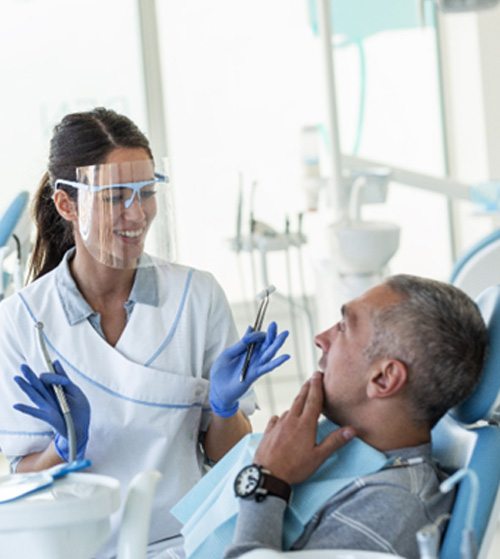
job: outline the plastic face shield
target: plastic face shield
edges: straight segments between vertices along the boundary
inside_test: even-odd
[[[77,192],[78,228],[82,240],[90,254],[98,261],[110,267],[126,269],[152,265],[152,256],[167,261],[173,260],[173,208],[171,190],[166,174],[155,173],[153,160],[138,160],[129,162],[107,163],[76,168],[76,181],[58,179],[54,184],[55,189],[75,188]]]

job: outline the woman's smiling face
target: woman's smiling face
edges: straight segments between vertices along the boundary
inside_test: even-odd
[[[113,188],[100,190],[96,192],[79,191],[79,216],[80,232],[89,252],[98,260],[113,267],[132,268],[136,266],[143,252],[147,233],[157,211],[155,195],[155,185],[153,182],[136,192],[131,188]],[[131,182],[146,181],[154,178],[154,167],[149,154],[143,148],[117,148],[110,153],[102,165],[94,167],[95,172],[94,176],[89,176],[85,182],[102,187],[108,184],[122,184]],[[83,175],[79,180],[86,180]],[[85,197],[90,198],[85,202]]]

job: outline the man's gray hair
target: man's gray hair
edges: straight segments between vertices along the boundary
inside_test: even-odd
[[[472,391],[479,379],[483,367],[488,338],[485,324],[475,303],[461,290],[449,284],[429,279],[406,275],[397,275],[388,278],[384,283],[394,292],[401,296],[402,301],[377,312],[373,318],[375,333],[371,343],[365,350],[366,356],[370,360],[386,357],[401,360],[407,367],[410,374],[407,388],[408,400],[413,407],[415,421],[428,423],[432,426],[452,407],[463,401]]]

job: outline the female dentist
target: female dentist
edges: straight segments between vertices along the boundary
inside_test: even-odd
[[[144,247],[157,226],[162,232],[160,249],[168,245],[167,177],[156,174],[148,140],[131,120],[110,110],[98,108],[91,111],[67,115],[55,129],[51,144],[48,169],[36,194],[34,209],[38,231],[30,269],[32,283],[0,304],[0,446],[18,472],[41,470],[68,459],[68,441],[64,422],[52,390],[54,383],[63,385],[75,423],[77,454],[93,461],[91,471],[119,478],[124,492],[135,473],[153,468],[163,473],[154,502],[150,535],[150,551],[157,551],[178,544],[179,525],[168,510],[201,478],[204,459],[216,461],[251,429],[247,416],[255,409],[255,398],[249,386],[261,375],[280,365],[288,356],[275,357],[289,333],[278,333],[273,322],[266,333],[248,331],[239,343],[229,306],[220,286],[210,274],[158,258],[154,248]],[[43,335],[57,373],[37,376],[33,371],[47,371],[35,325],[43,322]],[[241,384],[239,377],[246,351],[250,343],[256,344],[246,380]],[[111,557],[115,554],[117,514],[114,520],[114,535],[99,557]],[[21,375],[12,380],[12,374],[24,363]]]

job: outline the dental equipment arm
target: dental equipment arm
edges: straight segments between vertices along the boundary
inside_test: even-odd
[[[466,476],[470,484],[470,495],[464,527],[462,532],[462,536],[460,549],[461,555],[461,559],[476,559],[478,552],[476,539],[473,527],[474,517],[476,513],[479,496],[479,480],[477,474],[473,470],[462,468],[440,484],[440,492],[447,493],[460,481]]]
[[[428,524],[418,531],[416,536],[420,555],[420,559],[439,559],[439,554],[440,533],[436,524]]]
[[[275,358],[275,356],[284,343],[288,335],[288,331],[284,331],[277,335],[277,323],[271,322],[266,333],[254,331],[249,327],[242,339],[222,352],[212,366],[210,376],[210,391],[209,396],[211,408],[216,415],[226,418],[233,416],[239,410],[239,400],[259,377],[271,371],[289,359],[289,355],[285,354]],[[246,375],[243,381],[240,381],[240,372],[249,352],[250,346],[253,346]]]
[[[470,495],[464,527],[462,533],[462,537],[460,549],[460,559],[476,559],[478,553],[476,540],[473,527],[474,516],[476,512],[479,494],[479,481],[477,475],[474,471],[463,468],[457,471],[451,476],[440,484],[439,488],[442,493],[447,493],[460,481],[465,477],[468,477],[470,484]],[[441,536],[440,524],[451,515],[442,515],[432,524],[428,524],[418,531],[416,536],[420,554],[420,559],[438,559]]]
[[[435,0],[436,6],[445,13],[453,13],[468,12],[492,8],[496,6],[499,0]]]
[[[68,407],[71,411],[75,435],[75,454],[77,459],[83,459],[88,441],[90,418],[90,406],[86,397],[79,387],[70,380],[59,362],[55,361],[53,365],[54,373],[42,373],[39,378],[26,363],[20,366],[23,377],[15,375],[14,380],[35,406],[30,406],[19,403],[13,406],[16,410],[41,420],[49,424],[55,432],[54,441],[55,452],[65,461],[70,461],[70,454],[68,432],[64,415],[61,409],[54,391],[54,386],[60,386],[64,388]]]
[[[53,389],[57,399],[60,408],[63,415],[66,429],[69,451],[69,462],[73,462],[76,457],[76,438],[75,429],[69,406],[63,388],[58,384],[54,384]],[[50,373],[55,374],[55,371],[47,349],[43,335],[43,322],[37,322],[35,326],[36,327],[40,346],[47,368]]]
[[[441,536],[442,532],[441,525],[450,518],[450,514],[442,514],[431,524],[427,524],[417,532],[416,536],[419,549],[419,559],[439,559],[439,549],[441,541]]]

